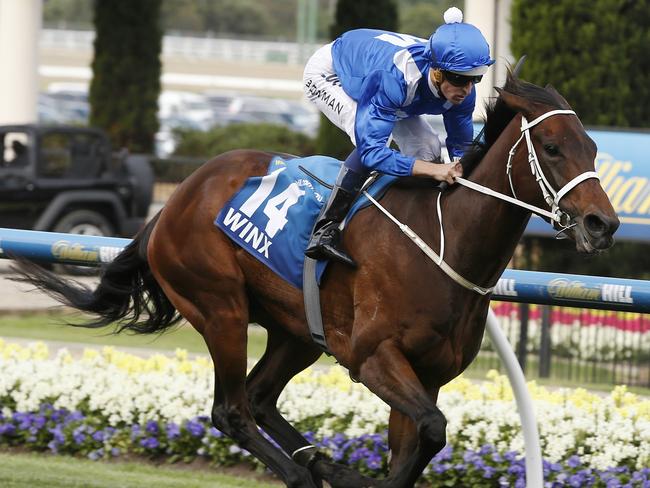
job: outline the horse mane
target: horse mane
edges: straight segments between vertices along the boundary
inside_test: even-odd
[[[499,96],[486,103],[486,114],[484,118],[484,128],[482,132],[482,136],[475,139],[461,160],[465,176],[467,177],[483,158],[502,132],[514,117],[517,112],[511,108]],[[559,109],[566,108],[565,103],[550,85],[544,88],[519,79],[509,69],[506,82],[502,90],[534,102]]]

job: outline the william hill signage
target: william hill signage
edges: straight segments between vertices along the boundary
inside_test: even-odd
[[[599,152],[596,159],[596,167],[601,179],[601,184],[608,195],[614,208],[622,222],[645,224],[650,224],[650,179],[635,170],[635,162],[617,159],[609,153]],[[650,157],[647,158],[646,165],[650,165]],[[637,162],[636,166],[641,166],[642,162]]]

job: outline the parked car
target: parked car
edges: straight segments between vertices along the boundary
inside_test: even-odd
[[[240,96],[234,98],[228,107],[227,111],[223,116],[226,121],[237,117],[246,119],[255,122],[266,122],[284,125],[293,130],[314,137],[318,130],[320,119],[317,109],[294,100],[249,96]]]

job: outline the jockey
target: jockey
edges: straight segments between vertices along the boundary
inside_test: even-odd
[[[451,184],[456,176],[462,176],[462,168],[457,161],[473,138],[472,114],[476,98],[475,86],[494,62],[490,57],[488,43],[476,26],[462,22],[462,12],[453,6],[444,13],[445,21],[428,40],[381,30],[361,29],[348,31],[331,43],[320,48],[307,62],[303,78],[306,96],[338,127],[347,133],[355,147],[342,166],[332,193],[316,224],[305,254],[315,259],[333,258],[354,266],[354,261],[339,248],[340,224],[347,214],[369,172],[373,170],[391,175],[428,177]],[[447,134],[446,145],[453,162],[446,164],[430,164],[441,161],[441,145],[436,133],[420,114],[442,114]],[[393,138],[401,151],[390,150],[390,142]]]

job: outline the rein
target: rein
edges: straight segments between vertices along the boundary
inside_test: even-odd
[[[546,217],[552,221],[554,227],[559,226],[558,237],[576,224],[570,224],[571,216],[559,208],[559,202],[568,192],[584,181],[591,178],[600,179],[598,174],[594,171],[587,171],[575,177],[556,192],[548,181],[539,163],[530,135],[530,129],[547,118],[556,115],[577,115],[571,110],[553,110],[543,114],[530,122],[522,115],[521,134],[510,150],[506,169],[513,197],[504,194],[460,177],[455,179],[458,183],[468,188],[524,208],[539,215]],[[432,260],[439,266],[441,270],[460,285],[481,295],[485,295],[493,291],[496,284],[491,287],[482,287],[464,278],[443,260],[445,243],[440,202],[442,192],[438,195],[437,204],[437,212],[440,225],[441,242],[440,247],[440,255],[436,254],[414,231],[397,219],[369,194],[364,190],[364,195],[383,213],[392,221]],[[528,149],[528,161],[533,175],[540,188],[545,201],[551,207],[551,211],[529,204],[518,199],[512,181],[512,160],[517,147],[525,137]]]

